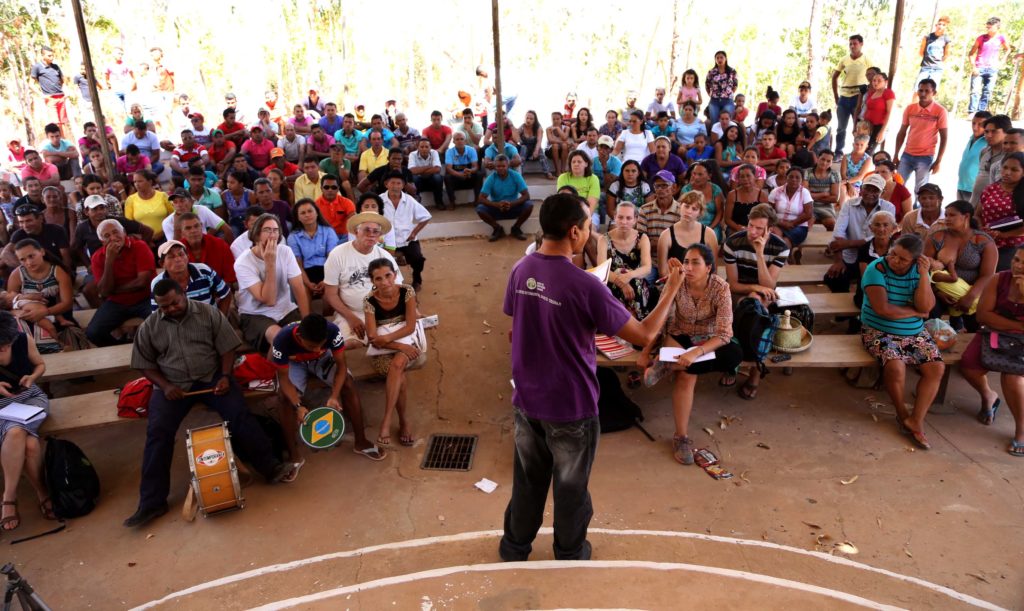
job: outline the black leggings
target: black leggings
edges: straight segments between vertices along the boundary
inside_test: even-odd
[[[729,373],[735,373],[742,362],[743,358],[742,348],[735,342],[731,341],[725,345],[716,349],[714,359],[692,364],[685,372],[696,375],[714,372]],[[685,335],[672,335],[671,337],[684,348],[690,348],[694,345],[690,337]]]
[[[409,242],[405,247],[396,248],[396,251],[403,254],[406,261],[412,269],[413,273],[412,283],[418,285],[422,284],[422,273],[425,264],[425,260],[419,242],[415,240]]]

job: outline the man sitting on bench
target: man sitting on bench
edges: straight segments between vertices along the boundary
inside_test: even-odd
[[[173,280],[165,279],[156,284],[153,293],[159,308],[139,329],[134,346],[131,367],[139,370],[155,385],[149,404],[146,440],[141,474],[140,499],[137,511],[123,522],[126,527],[141,526],[168,512],[167,499],[170,487],[170,469],[178,428],[195,403],[200,402],[214,410],[226,421],[238,454],[272,483],[280,481],[294,468],[292,464],[282,462],[273,455],[271,442],[247,409],[240,387],[232,379],[235,352],[241,343],[227,319],[216,307],[187,299],[181,286]]]
[[[87,338],[97,346],[102,347],[128,342],[124,336],[114,336],[120,326],[132,318],[146,318],[150,312],[150,284],[155,272],[154,256],[148,245],[141,241],[127,236],[124,229],[117,220],[108,219],[101,222],[96,230],[103,246],[91,256],[91,270],[97,286],[99,297],[103,300],[86,329]]]

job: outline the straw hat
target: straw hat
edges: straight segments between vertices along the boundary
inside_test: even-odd
[[[382,215],[371,212],[363,212],[350,217],[347,223],[347,229],[350,234],[355,234],[358,225],[365,222],[372,222],[380,225],[382,234],[386,234],[390,232],[392,228],[390,221]]]

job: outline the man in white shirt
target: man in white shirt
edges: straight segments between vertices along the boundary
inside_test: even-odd
[[[871,218],[878,210],[887,211],[895,216],[895,205],[880,198],[885,185],[885,180],[877,174],[872,174],[863,181],[859,196],[846,201],[840,210],[833,233],[833,240],[829,246],[834,255],[834,262],[827,272],[823,282],[835,293],[848,293],[851,281],[860,279],[860,272],[857,260],[859,247],[872,238],[869,227]]]
[[[371,261],[382,258],[389,260],[399,269],[393,257],[380,243],[380,238],[391,231],[391,222],[377,213],[366,212],[355,215],[348,220],[348,230],[353,239],[334,248],[329,255],[324,267],[325,300],[337,313],[335,320],[344,333],[346,343],[354,341],[366,344],[363,309],[363,299],[373,289],[367,267]],[[396,283],[403,283],[401,271],[396,271]]]
[[[284,135],[277,140],[277,147],[284,150],[286,160],[301,167],[305,156],[305,148],[306,140],[304,137],[297,134],[294,124],[286,123],[284,127]]]
[[[208,207],[195,204],[190,192],[183,188],[177,188],[171,196],[170,200],[175,212],[164,219],[162,227],[167,240],[176,239],[175,232],[175,222],[177,218],[186,213],[191,212],[197,215],[202,224],[205,233],[219,234],[226,243],[231,244],[234,239],[234,235],[229,225],[219,216]]]
[[[417,144],[417,149],[409,155],[408,168],[414,177],[414,183],[418,193],[429,192],[433,194],[435,205],[438,209],[443,209],[443,189],[444,185],[441,173],[441,164],[438,151],[432,149],[429,140],[422,137]]]
[[[599,153],[598,148],[599,131],[595,128],[591,127],[585,132],[586,140],[578,145],[576,149],[586,153],[591,161],[597,158]]]
[[[236,261],[243,253],[251,248],[253,244],[249,237],[248,231],[255,220],[264,214],[264,210],[258,205],[252,205],[246,210],[243,222],[245,230],[230,243],[230,249]]]
[[[401,253],[413,271],[412,287],[416,293],[420,291],[422,284],[422,273],[425,261],[417,236],[432,218],[431,214],[413,197],[404,191],[405,179],[401,172],[395,171],[388,174],[385,179],[386,192],[382,198],[384,202],[383,215],[392,223],[394,243],[388,246],[393,246],[396,252]]]

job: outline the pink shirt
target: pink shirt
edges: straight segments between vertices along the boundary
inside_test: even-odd
[[[315,138],[311,136],[306,139],[306,143],[311,146],[314,151],[322,153],[328,153],[331,145],[335,144],[335,140],[332,136],[324,134],[323,140],[319,142]]]
[[[56,166],[48,162],[44,162],[42,167],[39,171],[33,170],[27,163],[21,170],[21,177],[23,181],[30,177],[38,178],[42,183],[60,175]]]
[[[998,63],[998,59],[1003,47],[1006,43],[1004,36],[1001,33],[991,38],[988,34],[984,34],[975,39],[979,49],[975,61],[976,68],[989,68],[996,67]]]
[[[270,152],[276,145],[268,139],[264,138],[262,142],[258,143],[251,139],[244,142],[241,148],[242,153],[248,155],[251,165],[258,170],[261,170],[270,164]]]
[[[118,173],[123,174],[131,174],[137,171],[151,168],[151,161],[147,156],[139,154],[135,164],[133,164],[129,161],[126,155],[121,156],[116,159],[115,165]]]
[[[780,220],[789,221],[793,221],[803,213],[804,205],[809,204],[813,205],[813,197],[808,189],[801,187],[793,197],[789,197],[786,190],[786,185],[775,188],[769,195],[768,200],[774,207]],[[808,222],[806,221],[798,226],[807,226]]]
[[[947,110],[934,101],[924,108],[918,102],[905,108],[902,125],[909,125],[906,143],[905,153],[914,156],[933,156],[936,151],[939,130],[947,129]]]

